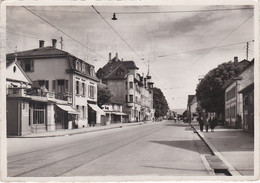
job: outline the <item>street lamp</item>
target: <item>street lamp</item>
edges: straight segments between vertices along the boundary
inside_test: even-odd
[[[116,15],[117,14],[113,13],[113,17],[110,19],[114,20],[117,20]]]

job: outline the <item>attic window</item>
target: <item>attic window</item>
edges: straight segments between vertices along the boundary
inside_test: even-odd
[[[13,71],[15,74],[16,70],[16,66],[13,67]]]
[[[117,71],[117,75],[120,75],[124,73],[124,71],[120,69],[118,70]]]

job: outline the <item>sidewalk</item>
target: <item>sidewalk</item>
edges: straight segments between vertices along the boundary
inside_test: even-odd
[[[215,132],[211,132],[210,128],[208,133],[205,130],[205,125],[204,127],[204,131],[200,133],[198,121],[194,122],[190,124],[197,130],[198,134],[204,141],[216,156],[218,156],[228,167],[229,172],[233,175],[241,176],[240,175],[246,176],[250,176],[254,175],[254,139],[252,134],[245,133],[240,129],[232,129],[226,128],[222,126],[218,126],[215,128]]]
[[[40,138],[49,137],[66,136],[79,134],[92,132],[105,130],[119,128],[130,126],[142,125],[148,123],[153,123],[150,121],[146,121],[144,122],[139,122],[125,123],[121,123],[111,124],[104,126],[100,126],[88,127],[77,129],[65,129],[56,131],[48,132],[36,133],[32,133],[27,135],[19,136],[9,136],[6,138]]]

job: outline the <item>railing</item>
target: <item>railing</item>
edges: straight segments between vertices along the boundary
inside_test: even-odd
[[[8,88],[7,93],[8,96],[17,97],[21,97],[26,95],[26,89],[22,88],[19,88],[16,87],[12,88]]]

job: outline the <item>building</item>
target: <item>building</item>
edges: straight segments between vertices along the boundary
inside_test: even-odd
[[[238,92],[241,96],[242,94],[242,116],[243,124],[242,126],[244,131],[248,132],[253,134],[254,132],[254,87],[254,60],[252,60],[250,64],[243,70],[239,73],[238,77],[242,78],[240,84],[240,89]]]
[[[7,62],[13,60],[16,53],[17,57],[17,63],[20,65],[31,80],[38,83],[40,87],[44,87],[48,93],[58,100],[70,100],[72,108],[77,110],[79,113],[76,118],[74,127],[79,128],[86,127],[92,125],[100,124],[100,116],[103,114],[101,109],[97,105],[97,87],[98,79],[95,74],[94,66],[76,57],[65,51],[56,48],[56,40],[52,39],[52,46],[44,47],[44,41],[40,40],[38,48],[30,50],[7,54]],[[71,106],[55,106],[56,114],[55,112],[56,129],[65,129],[68,127],[67,116],[64,120],[64,113],[67,113]]]
[[[242,100],[242,95],[237,92],[241,90],[241,83],[243,78],[238,75],[236,75],[227,81],[222,87],[223,90],[225,90],[225,125],[234,128],[242,128],[243,124],[241,123],[243,122],[242,109],[243,105]],[[243,70],[250,62],[246,60],[243,60],[239,62],[237,57],[234,57],[234,63],[239,64],[240,69]]]
[[[6,86],[7,92],[6,91],[7,116],[7,135],[24,135],[32,133],[44,132],[48,131],[52,131],[56,130],[55,115],[57,113],[54,106],[65,107],[69,110],[66,111],[67,121],[67,128],[72,128],[72,118],[76,116],[77,112],[70,105],[70,100],[65,100],[55,99],[53,95],[46,91],[34,82],[29,78],[15,59],[15,61],[7,61],[7,68]]]
[[[127,115],[125,121],[126,122],[140,121],[151,120],[154,118],[153,99],[153,83],[151,77],[148,72],[146,77],[142,76],[137,72],[139,68],[136,65],[134,61],[123,61],[118,59],[118,54],[111,60],[111,53],[109,53],[109,59],[108,63],[97,71],[97,75],[102,81],[105,84],[111,89],[113,97],[112,98],[113,103],[122,105],[122,112]]]
[[[191,121],[198,115],[197,110],[198,102],[197,104],[197,99],[196,95],[188,95],[187,109],[187,113],[189,121]]]

